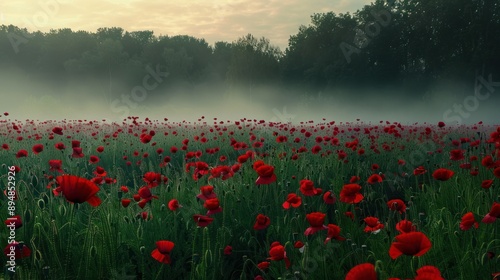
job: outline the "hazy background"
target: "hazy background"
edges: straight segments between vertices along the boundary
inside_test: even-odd
[[[295,123],[308,120],[363,121],[376,123],[380,120],[399,121],[404,123],[444,121],[448,123],[499,123],[500,56],[497,50],[500,43],[500,3],[488,0],[471,3],[465,0],[455,1],[452,7],[447,1],[414,1],[407,3],[376,1],[336,1],[290,2],[268,1],[210,2],[192,1],[188,4],[162,4],[158,1],[66,1],[39,2],[39,7],[20,2],[0,4],[0,110],[9,112],[12,119],[101,119],[119,121],[130,115],[160,119],[196,121],[201,116],[210,121],[215,117],[221,120],[237,120],[242,118]],[[479,79],[488,79],[492,81],[478,89]],[[134,98],[134,92],[142,95]]]

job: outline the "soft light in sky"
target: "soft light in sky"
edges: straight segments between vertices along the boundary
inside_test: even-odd
[[[209,1],[194,0],[188,1],[134,0],[47,0],[33,1],[4,1],[0,6],[0,24],[12,24],[30,31],[40,30],[47,33],[50,29],[69,28],[75,31],[82,30],[94,32],[101,27],[120,27],[127,31],[152,30],[157,35],[189,35],[199,38],[204,38],[209,44],[213,44],[217,41],[231,42],[249,33],[258,38],[263,36],[269,39],[272,44],[279,46],[281,50],[285,50],[290,36],[297,33],[300,25],[308,25],[312,14],[332,11],[338,13],[354,12],[373,1],[367,0],[318,0],[314,1],[292,0],[283,1],[271,0],[219,0]]]

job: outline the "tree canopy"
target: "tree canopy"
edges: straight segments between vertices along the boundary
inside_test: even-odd
[[[243,87],[251,90],[257,85],[280,85],[284,87],[326,91],[338,87],[348,87],[394,85],[412,89],[423,90],[441,80],[455,81],[472,80],[477,70],[497,77],[500,73],[500,2],[493,0],[458,0],[451,2],[443,0],[416,0],[386,1],[378,0],[352,14],[330,12],[313,14],[308,25],[300,26],[297,33],[290,36],[287,49],[281,50],[265,38],[256,38],[250,33],[230,42],[220,41],[211,46],[203,39],[187,35],[167,36],[156,36],[149,30],[129,32],[117,27],[99,28],[95,33],[64,28],[47,32],[31,31],[12,25],[0,25],[0,59],[2,66],[24,71],[28,76],[44,79],[58,85],[75,80],[94,79],[109,80],[108,90],[113,91],[112,82],[120,81],[131,86],[141,82],[149,67],[165,69],[169,74],[169,80],[160,87],[212,84]]]

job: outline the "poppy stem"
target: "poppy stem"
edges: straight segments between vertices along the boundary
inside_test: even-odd
[[[68,242],[66,247],[65,256],[65,262],[66,260],[65,269],[65,275],[69,275],[69,271],[68,270],[71,265],[71,258],[72,254],[71,253],[70,254],[72,245],[73,237],[73,222],[75,213],[74,212],[74,205],[72,202],[69,207],[70,207],[69,215],[70,217],[68,227]]]
[[[411,270],[410,270],[412,273],[416,271],[418,266],[418,257],[414,256],[412,256],[410,262]]]
[[[162,263],[162,264],[155,278],[156,279],[154,280],[159,279],[161,273],[165,265],[165,264]]]

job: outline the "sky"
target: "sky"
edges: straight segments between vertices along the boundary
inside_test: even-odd
[[[373,2],[369,0],[315,0],[311,1],[297,0],[278,1],[274,0],[214,0],[210,1],[204,0],[176,1],[151,0],[47,0],[31,1],[3,1],[0,5],[0,24],[13,25],[33,31],[39,30],[47,33],[50,29],[69,28],[75,31],[80,30],[94,32],[101,27],[120,27],[127,31],[153,30],[155,35],[188,35],[204,39],[211,45],[218,41],[231,42],[249,33],[258,38],[263,36],[284,51],[287,46],[289,37],[297,33],[300,25],[309,25],[311,14],[330,12],[340,13],[353,12]]]

